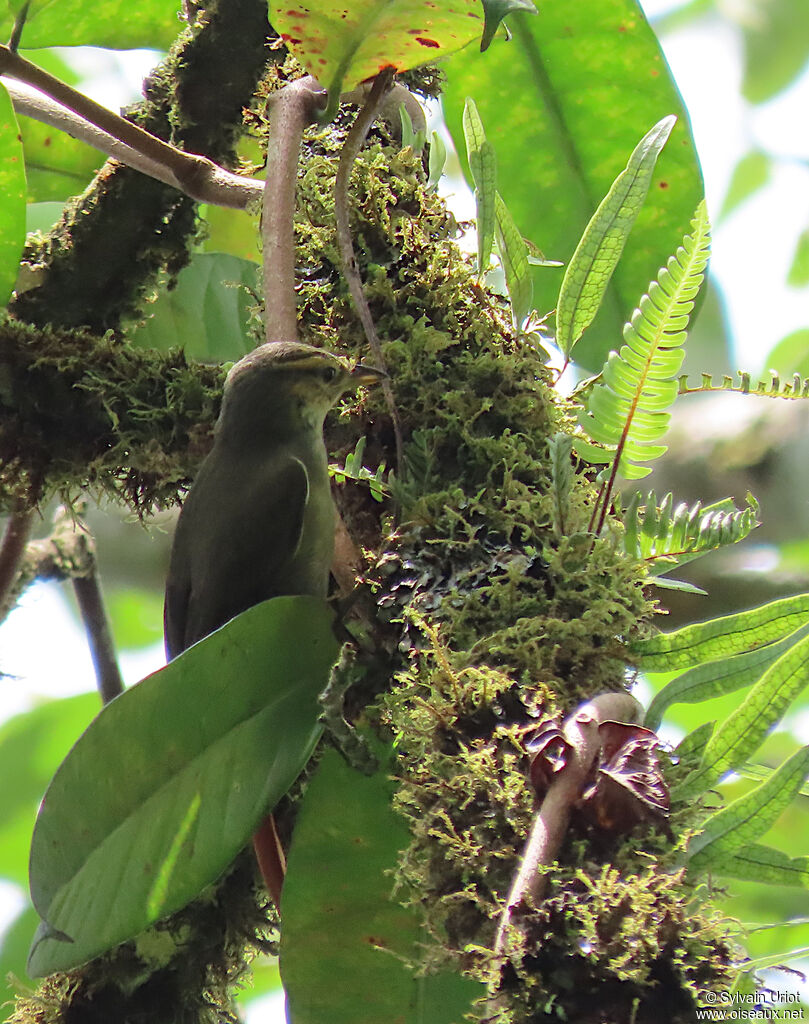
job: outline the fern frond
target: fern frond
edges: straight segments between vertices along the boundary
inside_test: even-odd
[[[776,371],[770,370],[770,381],[759,380],[755,386],[752,385],[753,376],[748,372],[738,371],[739,383],[734,383],[734,378],[728,374],[724,376],[721,384],[714,384],[712,375],[707,373],[701,374],[701,384],[697,386],[689,386],[687,375],[680,375],[678,383],[678,394],[692,394],[723,391],[767,397],[795,400],[800,399],[809,399],[809,377],[803,378],[797,373],[793,374],[791,380],[782,383],[780,376]]]
[[[329,474],[339,486],[347,480],[367,484],[374,500],[381,502],[390,492],[389,482],[385,478],[386,467],[384,461],[374,473],[362,464],[366,441],[363,435],[358,441],[353,452],[348,453],[342,466],[331,462],[328,467]]]
[[[658,575],[694,559],[708,552],[744,539],[759,524],[758,504],[753,496],[748,493],[746,507],[738,510],[729,498],[704,508],[700,501],[690,507],[684,502],[675,505],[672,494],[668,492],[658,506],[655,492],[649,492],[645,499],[638,490],[632,497],[624,513],[624,549],[634,558],[646,560],[652,575]]]
[[[594,444],[583,441],[576,444],[576,453],[589,462],[610,464],[608,479],[602,490],[600,518],[596,532],[601,530],[617,474],[629,479],[639,479],[651,472],[650,468],[639,464],[660,457],[667,446],[655,443],[666,434],[670,419],[669,409],[678,394],[677,374],[682,364],[687,326],[709,257],[710,231],[705,201],[698,205],[692,224],[692,230],[649,288],[623,330],[625,343],[618,354],[612,351],[603,369],[602,381],[591,390],[585,411],[580,412],[579,423]]]

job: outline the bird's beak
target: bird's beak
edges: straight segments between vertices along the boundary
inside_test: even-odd
[[[372,386],[377,385],[388,378],[387,373],[382,370],[364,364],[358,363],[352,370],[350,375],[352,383],[357,385]]]

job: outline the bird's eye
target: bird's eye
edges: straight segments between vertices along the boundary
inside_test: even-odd
[[[329,383],[335,379],[337,371],[335,367],[331,366],[324,368],[321,372],[322,378],[325,382]]]

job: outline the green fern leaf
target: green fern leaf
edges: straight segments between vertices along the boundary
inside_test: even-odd
[[[709,258],[710,232],[705,201],[698,205],[692,224],[692,234],[684,238],[683,245],[661,270],[657,281],[653,282],[624,329],[625,344],[619,353],[611,353],[604,367],[602,381],[593,388],[579,422],[591,440],[605,449],[602,457],[593,459],[585,447],[577,445],[577,453],[595,463],[612,463],[606,495],[608,501],[615,475],[639,480],[652,470],[638,463],[652,461],[666,451],[666,445],[656,444],[667,432],[670,416],[667,411],[678,394],[677,374],[682,364],[688,321]]]
[[[680,375],[678,383],[678,394],[693,394],[726,391],[743,394],[753,394],[758,396],[794,400],[809,399],[809,377],[803,379],[799,373],[794,373],[789,381],[782,382],[778,373],[770,369],[770,381],[760,380],[753,386],[751,373],[738,371],[739,382],[735,384],[733,376],[728,375],[724,376],[721,384],[714,384],[712,374],[702,373],[701,384],[694,386],[689,386],[687,375]]]
[[[691,506],[683,502],[675,506],[672,494],[668,493],[658,507],[655,492],[647,494],[644,505],[641,492],[637,490],[630,500],[624,513],[624,546],[628,554],[638,559],[646,559],[651,575],[658,575],[694,559],[710,551],[743,540],[758,524],[758,504],[753,496],[748,493],[746,509],[737,509],[729,498],[703,508],[700,501]]]

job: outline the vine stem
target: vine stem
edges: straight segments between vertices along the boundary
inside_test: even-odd
[[[290,83],[272,95],[268,103],[269,131],[267,146],[267,164],[262,215],[263,276],[265,308],[265,342],[294,341],[298,338],[295,280],[295,255],[294,222],[297,174],[303,131],[323,104],[325,97],[314,78],[307,76]]]
[[[33,524],[35,509],[19,499],[13,505],[0,548],[0,619],[7,613],[7,604],[13,591],[19,567]]]
[[[109,621],[104,604],[94,554],[90,552],[90,569],[86,575],[73,577],[73,585],[86,633],[96,674],[97,685],[102,701],[105,705],[122,693],[124,688],[112,637]]]
[[[334,198],[337,239],[342,261],[344,275],[367,340],[378,368],[387,372],[385,362],[376,328],[363,289],[350,230],[349,218],[348,189],[352,169],[370,128],[374,121],[383,98],[391,87],[394,71],[393,67],[385,69],[379,73],[343,144],[334,187]],[[385,377],[381,385],[393,426],[396,451],[396,469],[399,474],[403,463],[403,442],[401,425],[390,381]]]

